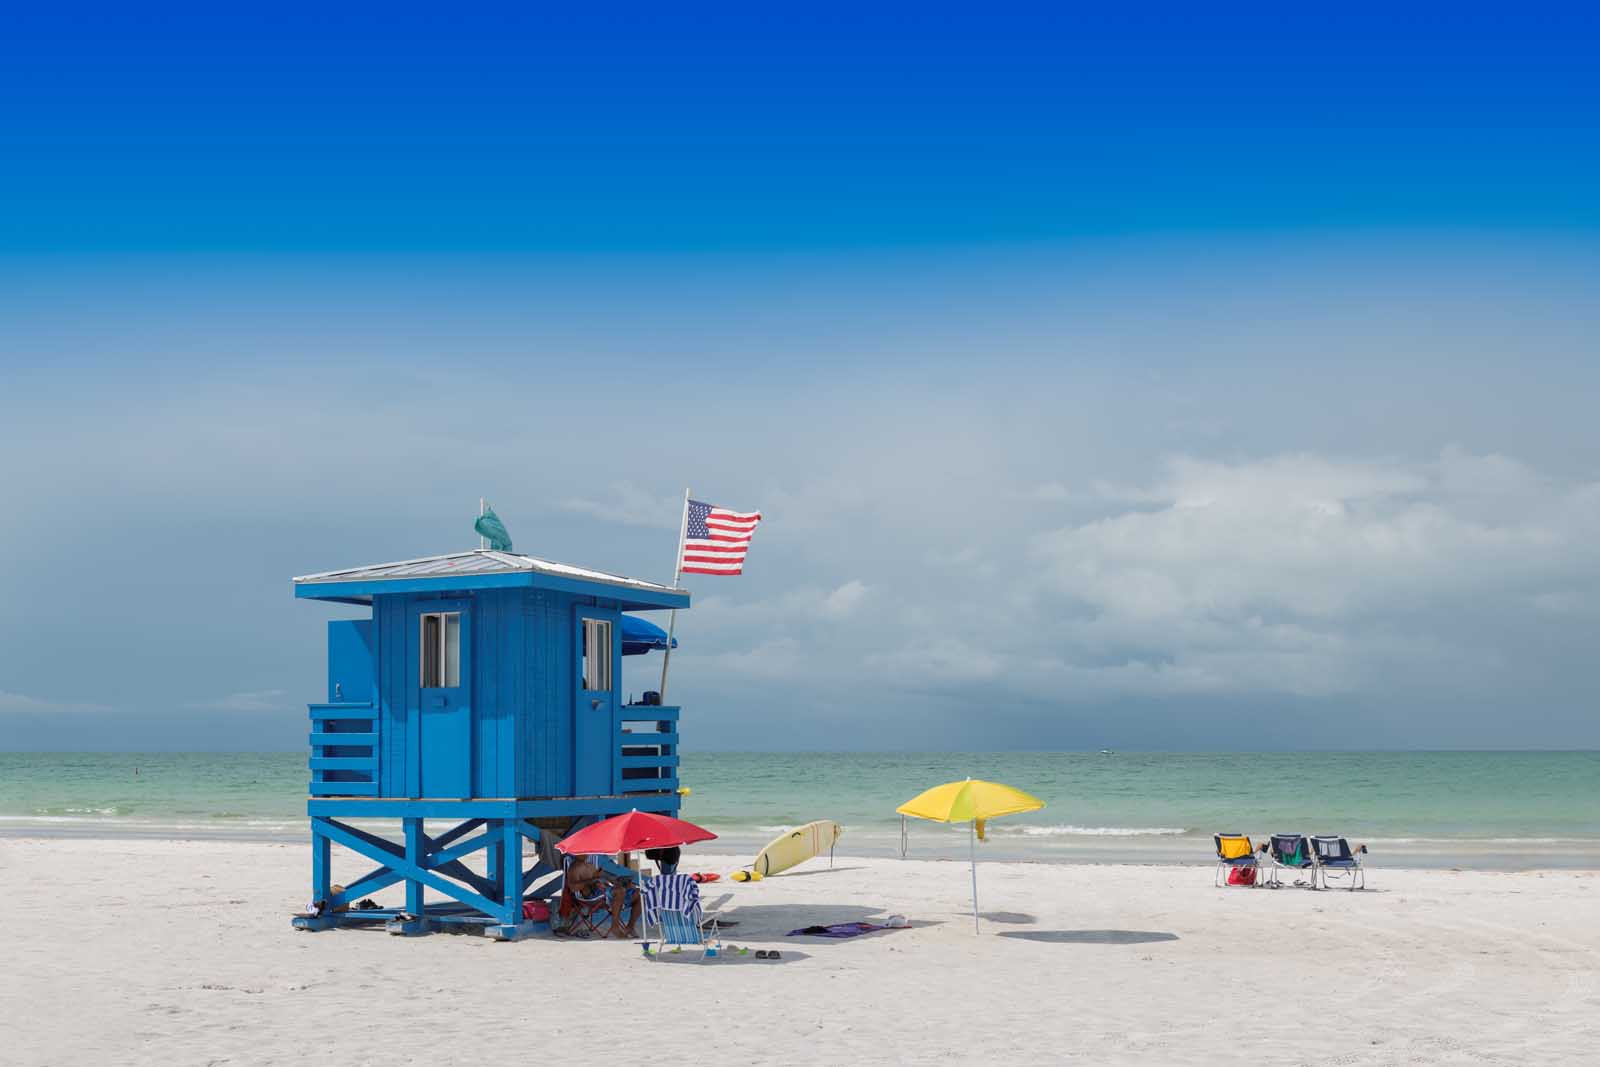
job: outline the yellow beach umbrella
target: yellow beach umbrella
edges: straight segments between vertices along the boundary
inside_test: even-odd
[[[978,931],[978,911],[975,842],[982,836],[985,822],[991,818],[1043,809],[1044,801],[1006,784],[968,778],[963,781],[952,782],[931,788],[895,809],[899,814],[933,821],[950,823],[969,822],[969,846],[971,854],[974,926]]]

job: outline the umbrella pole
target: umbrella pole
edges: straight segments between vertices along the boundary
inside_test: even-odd
[[[975,818],[969,825],[969,846],[971,854],[971,862],[974,926],[975,934],[979,933],[978,898],[976,873],[975,832]]]

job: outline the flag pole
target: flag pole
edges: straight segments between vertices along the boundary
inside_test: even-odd
[[[480,520],[487,512],[487,505],[485,497],[480,497]],[[480,534],[480,550],[485,550],[488,546],[487,539]]]
[[[673,589],[679,589],[680,583],[691,489],[686,486],[680,525],[680,536],[675,558]],[[669,622],[668,637],[664,653],[659,692],[660,699],[665,704],[668,672],[675,628],[676,608],[671,611]]]

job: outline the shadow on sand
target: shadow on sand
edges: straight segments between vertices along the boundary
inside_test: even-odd
[[[865,866],[838,866],[836,867],[826,867],[804,870],[789,870],[768,877],[786,879],[797,877],[832,874],[841,872],[867,870]]]
[[[757,959],[753,950],[743,955],[727,952],[724,946],[724,951],[717,956],[702,960],[698,949],[687,949],[678,955],[670,952],[653,956],[644,962],[655,964],[694,964],[709,967],[721,967],[733,965],[779,966],[811,958],[807,953],[785,949],[781,950],[779,960]]]
[[[1042,930],[1038,931],[1004,931],[995,936],[1050,943],[1127,945],[1179,940],[1178,935],[1168,932],[1121,930]]]
[[[887,912],[859,905],[801,904],[754,904],[741,902],[716,911],[718,920],[737,922],[738,937],[755,939],[781,939],[790,930],[813,925],[829,925],[848,922],[880,922]]]

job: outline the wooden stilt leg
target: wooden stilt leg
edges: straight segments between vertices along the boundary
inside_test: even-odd
[[[388,924],[387,929],[392,934],[411,936],[428,932],[429,927],[425,912],[423,883],[415,879],[406,879],[406,913],[412,917],[408,920],[398,920]],[[420,818],[406,818],[402,820],[405,838],[405,857],[408,864],[421,866],[424,852],[424,820]]]
[[[522,839],[517,820],[505,820],[501,828],[503,840],[501,857],[503,874],[501,901],[505,909],[506,921],[510,923],[520,923],[522,919],[521,911],[522,899],[521,887],[522,867]]]
[[[331,841],[312,824],[312,901],[327,901],[331,895]]]
[[[501,839],[501,860],[503,877],[499,885],[501,895],[499,902],[502,910],[501,925],[488,927],[489,936],[502,940],[515,940],[535,931],[548,929],[548,923],[525,921],[522,916],[523,842],[520,819],[508,819],[499,824]]]
[[[487,880],[493,888],[493,894],[496,900],[503,899],[503,876],[509,865],[504,862],[504,838],[498,822],[490,823],[490,828],[493,832],[493,837],[485,850],[485,867]]]
[[[311,905],[315,906],[316,902],[325,902],[323,914],[314,916],[296,916],[291,922],[295,928],[310,931],[327,930],[338,924],[329,901],[331,895],[331,842],[318,828],[314,819],[311,827],[312,844]]]

